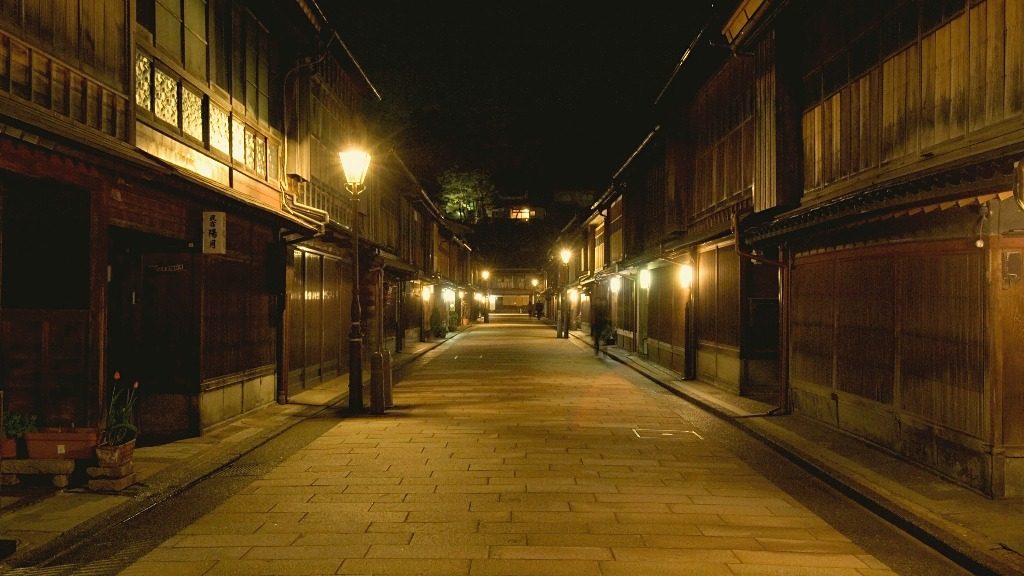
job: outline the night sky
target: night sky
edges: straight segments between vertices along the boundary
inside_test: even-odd
[[[605,190],[615,172],[654,126],[652,106],[691,40],[707,19],[712,2],[697,0],[681,2],[494,2],[369,0],[365,2],[322,0],[318,3],[382,95],[386,130],[429,192],[436,184],[436,175],[448,168],[488,170],[503,196],[528,195],[533,202],[544,203],[553,190]]]

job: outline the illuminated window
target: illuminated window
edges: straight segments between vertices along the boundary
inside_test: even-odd
[[[512,219],[529,220],[531,216],[531,210],[528,208],[515,208],[510,210],[510,218]]]
[[[203,141],[203,97],[188,88],[182,87],[182,128],[184,133],[198,140]]]
[[[146,55],[139,53],[136,58],[136,101],[137,105],[147,110],[152,110],[151,100],[153,91],[151,74],[152,70],[152,60]]]

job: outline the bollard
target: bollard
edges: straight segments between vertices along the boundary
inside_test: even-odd
[[[384,387],[383,364],[383,354],[380,352],[374,352],[371,356],[371,371],[370,394],[370,412],[373,414],[383,414],[385,409]]]
[[[386,409],[394,407],[393,382],[392,357],[389,349],[385,349],[383,353],[383,364],[382,369],[383,373],[384,395],[384,405]]]

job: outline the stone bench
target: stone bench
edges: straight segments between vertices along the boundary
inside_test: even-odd
[[[4,485],[18,484],[18,477],[24,475],[52,475],[52,485],[58,488],[63,488],[68,486],[71,474],[75,471],[75,460],[71,459],[2,459],[0,463],[0,476]]]

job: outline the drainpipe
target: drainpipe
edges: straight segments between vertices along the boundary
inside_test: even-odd
[[[791,410],[789,391],[790,391],[789,368],[790,346],[790,317],[792,274],[793,266],[791,254],[788,245],[784,244],[779,247],[779,259],[783,264],[779,269],[779,398],[778,405],[781,414],[789,414]]]

